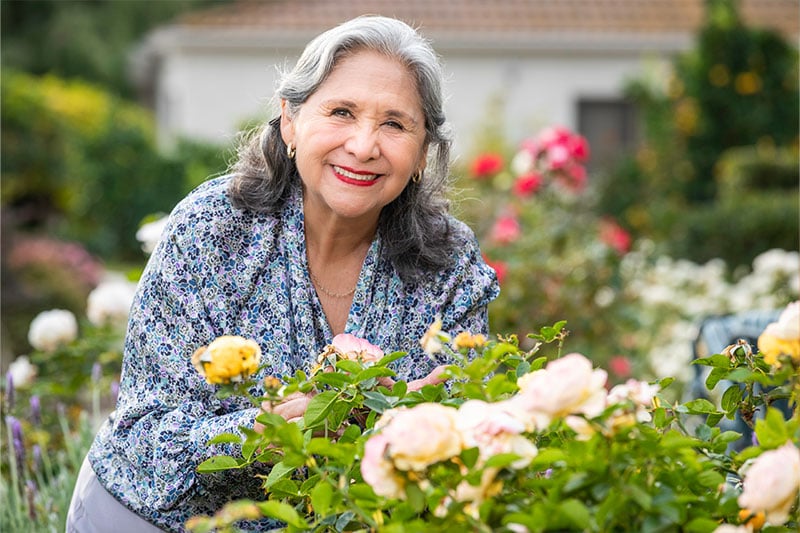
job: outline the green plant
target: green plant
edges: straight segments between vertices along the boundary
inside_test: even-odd
[[[428,385],[414,392],[403,382],[389,383],[391,362],[404,354],[391,354],[372,362],[336,349],[336,338],[321,357],[323,371],[270,379],[265,399],[274,402],[296,390],[315,394],[302,420],[292,423],[266,412],[256,417],[264,432],[242,427],[242,435],[224,434],[211,441],[241,444],[242,457],[217,456],[198,467],[203,473],[240,468],[264,461],[273,468],[264,481],[264,500],[233,502],[214,516],[194,517],[186,526],[193,531],[235,531],[238,520],[268,517],[285,531],[338,531],[367,529],[385,531],[672,531],[712,532],[722,523],[739,524],[759,515],[771,522],[764,532],[789,531],[798,525],[797,493],[800,488],[800,417],[796,404],[800,390],[800,351],[765,358],[738,344],[697,363],[711,367],[707,383],[710,388],[723,379],[733,382],[718,406],[701,399],[672,404],[658,392],[671,384],[669,378],[653,384],[632,380],[607,392],[604,373],[579,354],[560,355],[566,334],[563,321],[530,336],[536,347],[525,351],[514,336],[490,341],[466,334],[451,340],[433,325],[422,344],[428,349],[448,351],[456,363],[447,367],[449,387]],[[767,407],[778,398],[789,398],[796,410],[789,421],[770,407],[764,420],[747,419],[760,441],[737,454],[726,449],[740,434],[716,427],[721,419]],[[774,476],[780,491],[771,502],[753,496],[751,486],[760,482],[744,476],[744,489],[732,480],[748,460],[754,470]],[[223,395],[243,389],[223,386]],[[771,462],[780,455],[786,459],[777,467]],[[755,384],[769,387],[761,393]]]

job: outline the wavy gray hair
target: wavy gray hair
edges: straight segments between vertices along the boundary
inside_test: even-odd
[[[278,100],[286,100],[289,113],[293,114],[324,82],[341,59],[359,50],[373,50],[396,59],[406,66],[415,77],[425,118],[426,142],[429,148],[427,169],[420,183],[410,182],[400,195],[382,210],[378,226],[385,254],[405,281],[411,281],[423,273],[437,270],[451,263],[455,245],[448,217],[449,203],[447,199],[449,180],[451,133],[443,112],[442,68],[432,46],[412,28],[402,21],[380,16],[362,16],[346,22],[319,35],[308,44],[293,69],[283,74],[275,95]],[[277,213],[285,203],[293,184],[299,179],[294,161],[287,156],[286,147],[280,133],[280,117],[276,117],[243,139],[238,150],[238,157],[232,167],[231,198],[236,207],[262,213]]]

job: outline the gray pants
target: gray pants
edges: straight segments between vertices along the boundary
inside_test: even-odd
[[[107,492],[97,478],[88,460],[84,459],[74,490],[66,522],[66,533],[161,533],[162,530],[151,524],[131,511]]]

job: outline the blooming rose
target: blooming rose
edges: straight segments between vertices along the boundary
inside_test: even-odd
[[[613,220],[609,219],[605,219],[600,222],[599,229],[599,239],[608,246],[615,250],[618,254],[623,255],[630,251],[632,239],[629,233]]]
[[[540,173],[534,172],[530,172],[520,176],[515,180],[512,191],[519,197],[524,198],[529,197],[537,192],[543,185],[543,179]]]
[[[373,436],[365,443],[364,454],[360,467],[364,481],[369,484],[377,495],[389,498],[405,498],[403,478],[399,476],[392,463],[386,457],[386,449],[389,443],[387,437],[381,433]]]
[[[779,355],[790,355],[795,361],[800,361],[800,301],[796,301],[789,304],[781,313],[777,322],[770,323],[758,339],[758,347],[766,362],[771,365],[777,365]]]
[[[137,285],[124,279],[111,279],[100,284],[89,294],[87,302],[87,317],[91,323],[97,326],[113,324],[124,324],[127,320],[133,301]]]
[[[545,368],[520,377],[517,382],[520,392],[508,401],[529,430],[537,428],[542,429],[550,425],[553,419],[572,414],[583,414],[589,417],[598,416],[606,406],[606,392],[605,385],[608,374],[602,369],[593,370],[591,361],[581,354],[573,353],[550,362]]]
[[[458,350],[461,349],[471,349],[480,347],[486,344],[487,340],[483,334],[475,334],[465,331],[457,334],[451,343],[454,349]]]
[[[71,342],[77,338],[78,330],[77,321],[73,313],[67,310],[55,309],[39,313],[30,324],[28,334],[28,341],[35,349],[47,352],[51,352],[60,346]]]
[[[497,277],[498,282],[501,286],[503,284],[508,273],[508,266],[505,262],[500,260],[496,261],[492,260],[485,256],[484,255],[484,260],[488,266],[492,268],[495,272]]]
[[[37,374],[37,367],[31,364],[27,355],[20,355],[8,366],[8,372],[10,375],[14,386],[18,388],[26,388],[32,384]]]
[[[768,522],[774,525],[784,524],[788,519],[790,510],[797,500],[800,489],[800,450],[792,442],[787,442],[782,447],[762,453],[744,473],[743,490],[738,499],[739,506],[754,513],[764,512]]]
[[[462,438],[464,448],[478,447],[481,460],[486,460],[495,455],[509,453],[519,455],[520,459],[511,464],[512,468],[525,468],[538,453],[536,446],[528,439],[521,435],[526,429],[524,423],[513,416],[513,411],[508,409],[506,402],[489,403],[479,400],[469,400],[460,406],[458,411],[457,426]]]
[[[348,360],[357,360],[369,363],[377,362],[384,356],[384,352],[378,347],[363,339],[350,334],[337,334],[333,339],[331,344],[341,358]]]
[[[191,357],[192,363],[209,384],[224,384],[234,382],[239,382],[256,371],[260,362],[261,354],[260,348],[255,341],[237,336],[220,336],[207,346],[198,348]]]
[[[635,410],[636,420],[640,422],[649,422],[652,418],[649,412],[649,408],[653,407],[653,400],[660,389],[658,385],[651,385],[646,382],[629,379],[623,384],[617,385],[610,390],[607,397],[607,404],[620,404],[626,402],[632,402]]]
[[[473,177],[480,178],[485,178],[490,177],[498,173],[502,170],[504,163],[501,155],[492,153],[487,153],[476,158],[473,162],[471,168],[471,173]]]
[[[516,216],[512,215],[501,215],[495,222],[490,232],[489,238],[492,241],[499,244],[509,244],[517,240],[521,234],[521,229],[520,224]]]
[[[423,403],[408,409],[397,411],[388,424],[384,426],[381,433],[387,440],[386,453],[397,469],[420,471],[434,463],[448,459],[460,453],[462,449],[462,439],[457,429],[457,409],[434,403]]]
[[[136,233],[136,238],[141,244],[142,250],[148,254],[152,253],[160,240],[169,218],[165,216],[159,219],[142,225]]]

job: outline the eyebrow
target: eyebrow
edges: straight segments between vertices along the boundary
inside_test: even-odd
[[[388,118],[395,118],[403,121],[407,121],[416,126],[418,124],[418,120],[411,115],[403,111],[394,109],[390,109],[384,113]],[[348,100],[333,100],[327,100],[322,102],[323,105],[330,108],[339,106],[357,110],[358,106],[355,102]]]

